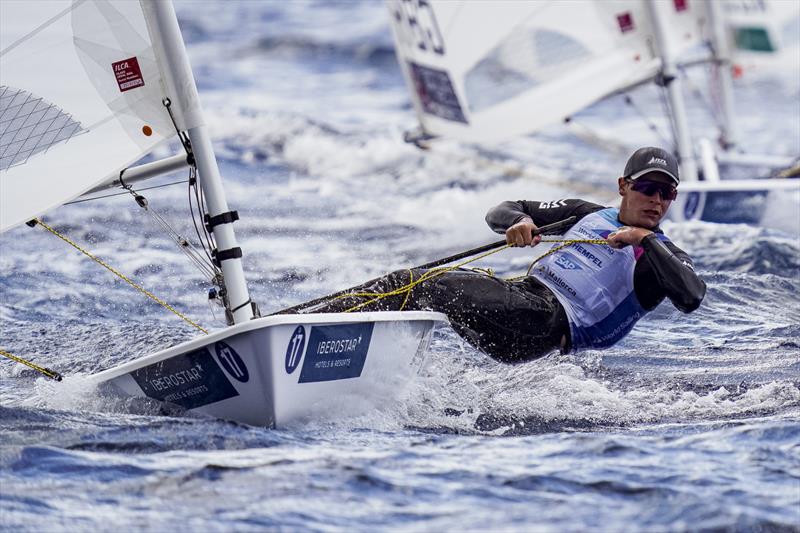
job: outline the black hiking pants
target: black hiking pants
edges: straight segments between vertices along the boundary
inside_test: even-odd
[[[505,363],[519,363],[538,358],[558,349],[567,350],[570,338],[568,321],[563,308],[549,289],[530,276],[518,281],[507,281],[474,271],[459,269],[440,274],[414,287],[407,299],[405,293],[383,298],[358,309],[358,311],[383,311],[402,310],[428,310],[441,312],[447,315],[454,330],[471,344],[498,361]],[[427,270],[399,270],[373,282],[350,289],[354,293],[386,293],[407,285],[411,275],[417,281]],[[359,304],[369,301],[370,297],[347,296],[324,303],[303,312],[319,313],[328,312],[344,312]]]

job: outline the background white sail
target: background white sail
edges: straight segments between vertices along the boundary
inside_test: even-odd
[[[660,66],[645,2],[635,0],[517,1],[462,1],[388,0],[398,58],[410,89],[419,120],[425,133],[451,137],[472,142],[497,141],[536,130],[562,119],[611,93],[655,76]],[[701,41],[702,12],[695,2],[673,0],[664,12],[672,32],[669,37],[678,51],[696,47]]]
[[[760,53],[777,53],[788,44],[787,39],[791,33],[798,34],[798,17],[800,17],[800,3],[788,0],[728,0],[722,4],[725,20],[729,33],[731,48],[737,53],[755,52]]]
[[[722,3],[728,44],[733,61],[737,66],[746,70],[756,69],[763,70],[782,70],[795,68],[800,62],[800,2],[788,0],[729,0]]]
[[[118,176],[119,171],[142,157],[163,141],[175,135],[175,129],[161,100],[169,93],[148,26],[147,4],[127,0],[23,1],[3,0],[0,4],[0,188],[0,231],[22,223],[74,198],[96,185]],[[190,112],[197,102],[185,103],[172,96],[179,125],[185,127],[184,116],[189,115],[196,125],[198,114]]]

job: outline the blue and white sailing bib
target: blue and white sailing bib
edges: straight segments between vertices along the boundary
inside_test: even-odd
[[[539,261],[530,274],[553,291],[564,308],[570,324],[573,349],[588,348],[601,348],[613,345],[629,333],[637,321],[647,313],[636,297],[633,284],[634,272],[637,258],[642,254],[642,248],[629,246],[619,250],[603,245],[573,244]],[[564,235],[564,239],[603,239],[624,225],[618,220],[619,209],[607,208],[585,216]]]

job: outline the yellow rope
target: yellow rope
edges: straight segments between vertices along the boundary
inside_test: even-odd
[[[204,333],[208,334],[207,330],[159,298],[149,291],[145,289],[123,274],[83,248],[39,219],[35,219],[35,222],[94,261],[102,266],[140,292],[160,305],[173,313],[192,326]]]
[[[411,290],[408,290],[402,304],[401,303],[400,310],[404,309],[404,308],[407,303],[411,293]],[[409,281],[411,284],[414,280],[414,275],[413,271],[409,269],[408,271],[409,273]]]
[[[477,267],[473,267],[469,270],[471,270],[478,273],[482,273],[489,276],[490,277],[495,277],[494,269],[490,267],[485,268]]]
[[[413,280],[413,272],[409,269],[410,279],[409,283],[397,289],[382,293],[372,293],[368,292],[343,294],[333,299],[334,300],[353,297],[370,299],[347,309],[343,312],[352,312],[385,298],[405,293],[405,297],[399,309],[403,310],[414,287],[430,279],[443,274],[511,247],[511,245],[507,245],[469,259],[460,263],[447,267],[432,269],[426,272],[417,280]],[[608,245],[608,242],[602,239],[542,239],[542,242],[561,242],[560,246],[555,247],[533,261],[529,267],[525,275],[506,279],[512,281],[528,276],[537,262],[546,257],[568,246],[575,244],[591,244]]]
[[[57,381],[61,381],[62,377],[59,373],[50,369],[35,364],[30,361],[23,359],[3,350],[0,350],[0,355],[4,356],[18,363],[22,364],[31,368],[35,370],[48,377]]]

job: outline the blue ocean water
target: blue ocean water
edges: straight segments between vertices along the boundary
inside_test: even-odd
[[[701,309],[687,317],[665,303],[611,351],[552,356],[521,366],[505,367],[481,355],[446,328],[436,334],[426,371],[397,402],[350,418],[308,421],[278,431],[165,412],[151,403],[97,396],[83,376],[191,338],[194,332],[39,228],[20,227],[0,236],[0,347],[67,374],[62,384],[43,380],[27,368],[0,361],[0,529],[13,531],[207,530],[211,531],[302,530],[733,530],[786,531],[800,528],[800,213],[790,194],[772,197],[766,227],[701,223],[665,224],[668,235],[692,255],[710,290]],[[381,2],[195,2],[176,4],[232,205],[242,216],[236,227],[252,292],[264,311],[272,311],[407,266],[498,239],[482,222],[485,211],[502,200],[577,197],[610,204],[625,155],[610,154],[578,140],[560,127],[494,147],[471,147],[448,141],[425,153],[402,143],[401,131],[414,125],[413,112],[393,52],[385,8]],[[205,282],[128,195],[55,209],[45,219],[208,327],[223,327],[220,313],[207,307]],[[789,155],[800,153],[800,73],[783,68],[750,72],[735,85],[746,140],[754,150]],[[633,146],[660,141],[616,96],[575,117]],[[192,231],[184,186],[147,191],[151,204],[188,236]],[[531,251],[515,249],[484,261],[501,275],[523,272]],[[689,99],[697,131],[709,130],[706,103]],[[659,94],[645,87],[632,94],[644,109],[660,109]]]

